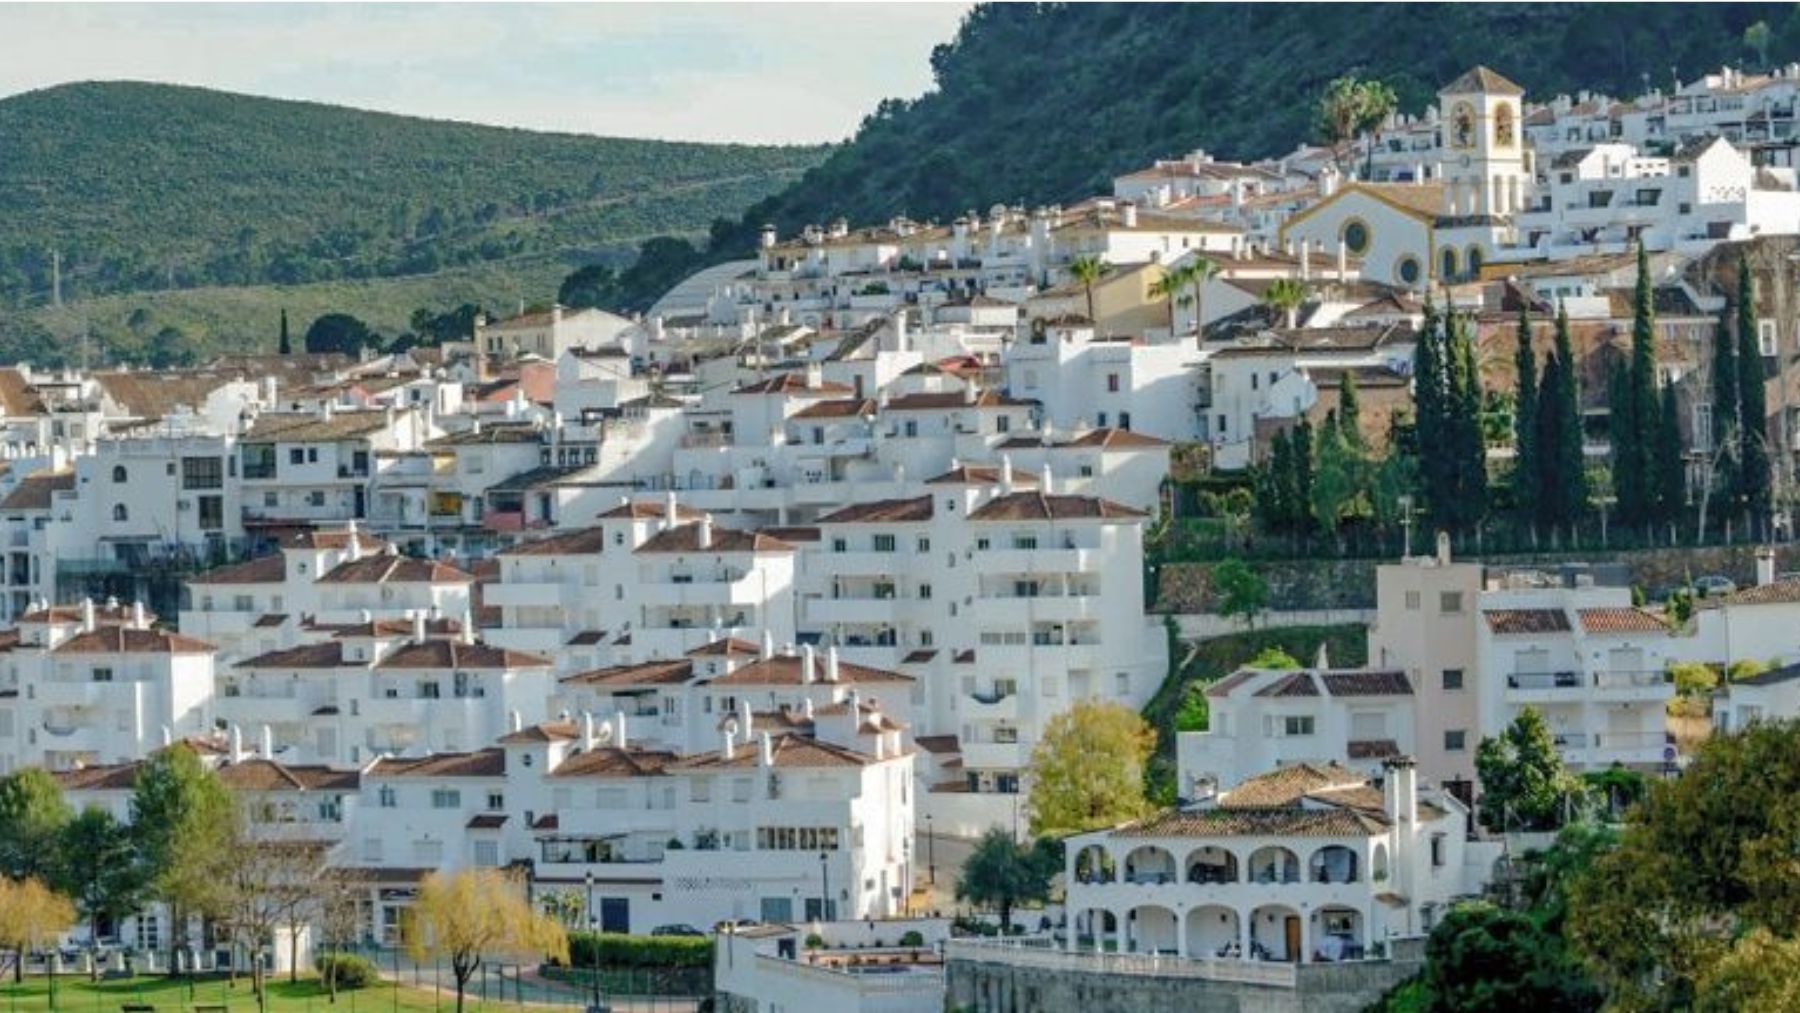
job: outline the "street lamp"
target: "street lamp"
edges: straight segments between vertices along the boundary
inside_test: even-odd
[[[932,815],[928,812],[925,816],[927,828],[928,872],[928,878],[930,886],[935,887],[935,872],[934,839]]]
[[[830,911],[831,903],[829,881],[828,852],[821,851],[819,857],[821,865],[822,885],[822,893],[820,915],[821,921],[828,922],[832,920]]]
[[[595,922],[593,905],[594,871],[590,868],[584,871],[584,880],[586,891],[585,912],[589,930],[590,966],[592,978],[592,996],[591,1011],[597,1011],[601,1008],[600,994],[598,953],[599,949],[595,931]]]

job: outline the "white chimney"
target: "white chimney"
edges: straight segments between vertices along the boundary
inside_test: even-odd
[[[814,718],[814,703],[811,697],[807,697],[802,700],[801,707],[801,715],[807,721],[812,721]]]
[[[736,728],[733,722],[727,720],[723,733],[723,739],[721,751],[721,759],[728,761],[734,759],[736,740]]]
[[[764,661],[772,658],[774,654],[774,640],[772,631],[765,629],[762,642],[761,657]]]
[[[132,624],[133,628],[141,630],[148,628],[147,614],[141,599],[133,602],[132,613]]]
[[[697,525],[696,542],[697,548],[701,550],[711,549],[713,540],[712,519],[710,513],[702,516]]]
[[[592,751],[598,744],[596,724],[592,712],[584,711],[581,717],[581,730],[580,737],[581,747],[584,752]]]
[[[362,549],[357,521],[353,519],[348,524],[348,560],[357,562],[362,556]]]
[[[840,664],[837,646],[833,644],[827,648],[825,678],[828,683],[837,683],[840,679]]]
[[[753,713],[749,699],[739,699],[739,727],[744,736],[746,743],[753,730]]]
[[[678,510],[676,493],[671,490],[666,494],[664,518],[666,526],[672,527],[677,523]]]
[[[760,734],[758,762],[760,766],[766,768],[772,766],[773,759],[772,740],[769,732],[765,731]]]
[[[92,632],[95,628],[95,607],[92,599],[84,597],[81,604],[81,628],[83,632]]]
[[[424,612],[415,610],[412,617],[412,638],[415,643],[422,643],[426,640],[427,632],[427,621]]]
[[[1014,487],[1012,463],[1009,455],[1003,454],[1001,458],[999,476],[1002,495],[1011,495],[1015,491]]]
[[[460,637],[461,642],[466,645],[472,645],[476,642],[475,631],[475,626],[472,614],[469,610],[464,610],[461,624]]]
[[[804,685],[811,684],[815,678],[815,647],[809,643],[802,645],[800,669],[800,683]]]
[[[1341,283],[1347,283],[1347,245],[1344,240],[1340,238],[1337,244],[1336,266],[1337,280]]]
[[[1053,484],[1053,475],[1050,463],[1046,460],[1041,469],[1040,474],[1040,493],[1044,495],[1051,495]]]
[[[522,714],[519,709],[514,709],[509,712],[509,727],[511,732],[518,732],[522,730],[523,724]]]
[[[1124,228],[1136,228],[1138,219],[1136,203],[1127,201],[1120,205],[1121,222]]]
[[[1397,756],[1384,760],[1384,808],[1390,821],[1403,828],[1402,833],[1410,837],[1417,820],[1417,785],[1415,760],[1408,756]]]
[[[240,727],[234,723],[230,727],[228,735],[228,747],[230,760],[234,764],[242,762],[244,758],[243,740]]]
[[[1436,559],[1439,566],[1448,566],[1451,562],[1451,539],[1447,532],[1439,531],[1436,538]]]
[[[1301,240],[1299,254],[1299,266],[1300,276],[1303,281],[1311,279],[1310,263],[1311,241]]]
[[[269,724],[262,724],[260,731],[260,755],[266,760],[272,760],[274,756],[274,744],[272,728]]]
[[[621,710],[615,712],[613,720],[613,743],[616,748],[624,749],[628,747],[627,721],[625,713]]]
[[[1756,552],[1756,582],[1758,586],[1773,584],[1776,579],[1776,557],[1773,548],[1768,546],[1762,546]]]

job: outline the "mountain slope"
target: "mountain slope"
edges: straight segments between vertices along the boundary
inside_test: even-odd
[[[425,275],[443,268],[554,254],[570,261],[622,256],[640,238],[659,233],[703,235],[716,217],[735,217],[749,203],[778,189],[820,158],[825,149],[625,140],[476,126],[174,86],[133,83],[83,83],[0,99],[0,306],[35,306],[50,301],[53,251],[61,253],[63,297],[221,285],[294,284],[338,279]]]
[[[936,89],[912,102],[889,100],[868,117],[855,137],[788,189],[753,207],[735,229],[719,236],[713,254],[722,260],[753,248],[756,227],[768,220],[789,231],[842,214],[861,223],[900,214],[943,219],[999,201],[1050,202],[1108,189],[1115,173],[1200,146],[1228,157],[1276,156],[1309,138],[1316,100],[1330,79],[1348,73],[1384,79],[1397,89],[1403,110],[1419,111],[1438,87],[1477,62],[1491,65],[1539,97],[1585,89],[1635,95],[1647,82],[1667,86],[1672,69],[1688,80],[1723,63],[1757,60],[1742,42],[1745,27],[1761,18],[1773,29],[1767,57],[1774,63],[1800,56],[1800,14],[1781,4],[1295,4],[990,4],[972,11],[955,40],[932,53]]]

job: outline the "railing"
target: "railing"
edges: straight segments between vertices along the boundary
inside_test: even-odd
[[[1507,677],[1508,689],[1579,689],[1583,684],[1580,672],[1572,670],[1548,672],[1514,672]]]
[[[1600,688],[1624,688],[1661,686],[1672,682],[1672,672],[1660,670],[1613,670],[1594,673],[1594,684]]]
[[[1293,964],[1230,959],[1195,959],[1146,954],[1126,954],[1055,949],[1049,940],[977,940],[956,939],[946,942],[946,959],[996,963],[1061,971],[1198,979],[1294,988],[1297,982],[1297,968]]]

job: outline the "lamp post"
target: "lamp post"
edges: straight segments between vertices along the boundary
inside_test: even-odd
[[[930,886],[935,887],[935,872],[934,839],[932,815],[928,812],[925,817],[927,832],[928,868],[928,879]]]
[[[592,1001],[590,1009],[596,1011],[601,1007],[600,994],[598,952],[593,904],[594,871],[590,868],[584,871],[584,880],[586,891],[585,911],[589,932],[590,960],[590,969],[592,977]]]
[[[828,922],[833,920],[830,913],[831,903],[829,883],[828,852],[821,851],[819,857],[821,865],[822,885],[822,891],[820,915],[821,921]]]

